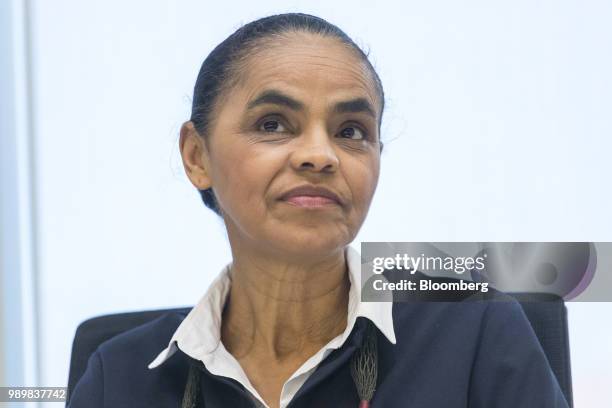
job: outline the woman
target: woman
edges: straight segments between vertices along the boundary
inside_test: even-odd
[[[381,150],[380,127],[384,106],[384,93],[380,79],[364,53],[342,30],[317,17],[302,14],[284,14],[261,19],[243,26],[212,51],[203,64],[195,86],[192,117],[181,129],[180,148],[186,173],[206,204],[224,219],[233,257],[199,302],[188,314],[170,314],[116,337],[100,346],[90,359],[88,369],[73,392],[70,407],[82,407],[354,407],[371,405],[381,407],[567,407],[566,403],[527,320],[516,302],[400,303],[368,303],[360,301],[360,256],[350,245],[364,221],[378,182]]]

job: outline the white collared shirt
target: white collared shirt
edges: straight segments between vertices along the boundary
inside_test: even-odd
[[[202,361],[209,372],[215,375],[233,378],[245,387],[260,406],[269,408],[252,384],[237,360],[226,349],[221,341],[221,321],[222,313],[231,284],[229,273],[232,263],[230,262],[222,270],[201,299],[185,318],[174,333],[167,347],[147,367],[152,369],[160,365],[177,351],[177,347],[192,358]],[[391,343],[396,343],[392,314],[392,302],[361,302],[360,272],[361,268],[361,254],[349,245],[345,249],[350,282],[348,305],[347,326],[344,332],[328,342],[324,347],[302,364],[283,385],[280,398],[280,408],[285,408],[300,388],[328,354],[342,346],[354,327],[357,317],[362,316],[372,321]]]

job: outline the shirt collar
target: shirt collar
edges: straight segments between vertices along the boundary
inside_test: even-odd
[[[159,353],[155,359],[148,365],[149,370],[155,368],[162,364],[176,352],[178,347],[192,358],[202,360],[212,353],[219,347],[221,336],[221,320],[222,312],[231,284],[229,273],[231,266],[231,262],[224,267],[219,275],[213,281],[204,295],[181,323],[173,335],[167,347]],[[347,327],[343,335],[339,336],[342,341],[329,344],[331,348],[337,348],[342,345],[354,327],[357,317],[365,317],[372,321],[391,343],[395,344],[396,340],[393,323],[392,308],[392,302],[361,302],[361,256],[358,251],[348,244],[345,249],[351,286],[349,292]]]

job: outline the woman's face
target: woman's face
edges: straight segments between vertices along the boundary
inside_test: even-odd
[[[201,143],[203,177],[190,177],[195,186],[201,189],[212,186],[224,216],[233,249],[245,245],[268,252],[308,257],[342,248],[353,240],[366,217],[379,178],[380,152],[378,129],[381,102],[371,74],[366,65],[338,40],[307,34],[294,34],[267,46],[249,57],[241,71],[240,82],[221,99],[213,114],[214,120],[208,139],[208,150]],[[301,185],[315,185],[333,191],[340,199],[340,203],[306,198],[283,199],[287,191]]]

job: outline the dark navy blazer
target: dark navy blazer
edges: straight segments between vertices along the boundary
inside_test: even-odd
[[[502,301],[480,300],[456,302],[425,302],[393,303],[393,316],[397,345],[391,343],[378,331],[379,368],[378,383],[371,406],[378,408],[560,408],[568,406],[540,345],[519,303],[514,300]],[[68,404],[68,408],[180,408],[189,366],[189,357],[179,350],[161,366],[151,370],[146,367],[167,344],[186,314],[170,313],[104,342],[89,359],[87,370],[76,386]],[[288,408],[357,408],[359,403],[354,383],[350,375],[350,357],[360,345],[367,325],[364,317],[359,317],[351,334],[343,346],[326,357],[296,394]],[[246,391],[237,381],[205,372],[200,387],[205,408],[229,407],[236,408],[256,407]]]

